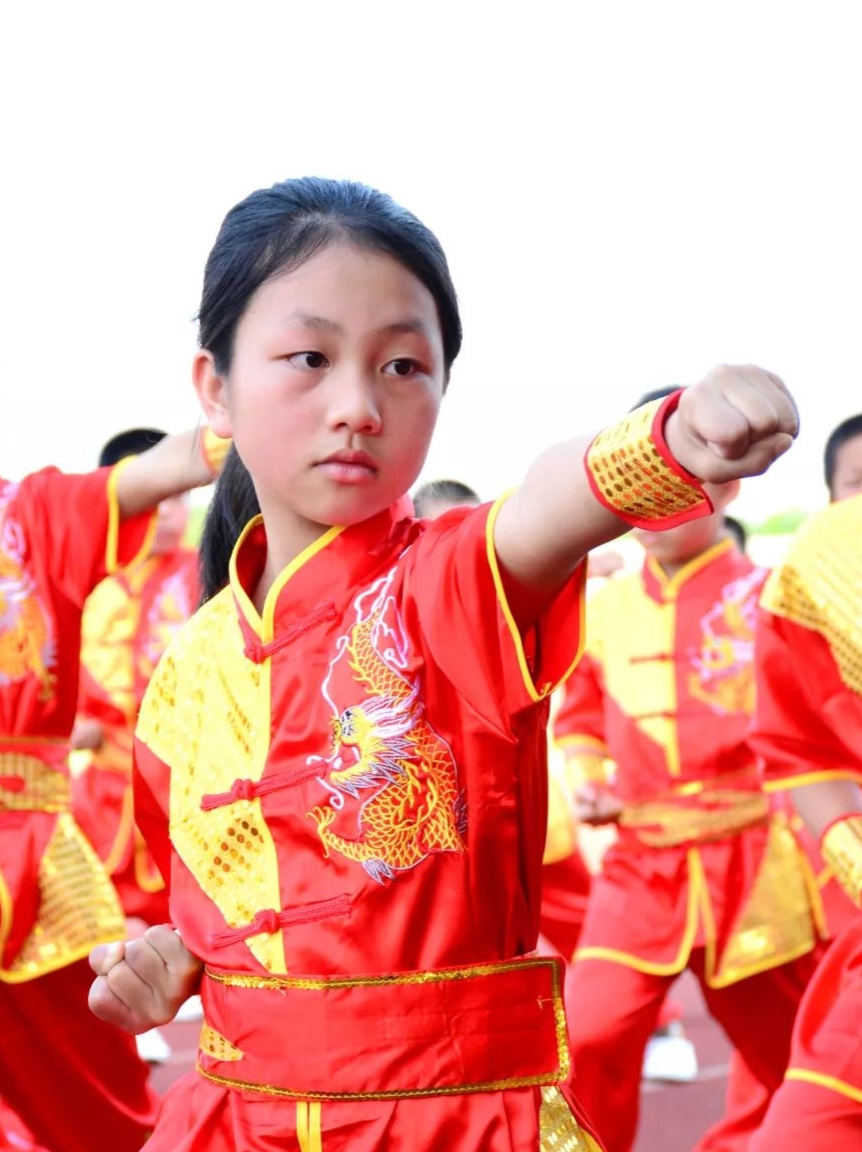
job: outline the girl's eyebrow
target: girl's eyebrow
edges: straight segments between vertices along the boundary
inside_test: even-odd
[[[394,335],[405,334],[417,334],[427,339],[430,338],[430,333],[427,325],[421,320],[417,318],[392,323],[377,330],[377,334],[390,334]]]
[[[297,321],[306,327],[319,330],[343,331],[342,326],[335,322],[327,318],[299,311],[292,313],[285,318],[287,322]]]
[[[385,325],[374,331],[376,335],[417,334],[429,340],[430,334],[427,324],[419,318],[412,318]],[[344,329],[339,323],[328,318],[299,311],[295,311],[285,318],[287,322],[297,322],[310,329],[343,333]]]

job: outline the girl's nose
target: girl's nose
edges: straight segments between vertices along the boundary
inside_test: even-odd
[[[380,411],[376,390],[365,374],[351,371],[341,374],[337,380],[331,379],[333,394],[330,409],[330,417],[333,427],[347,427],[351,432],[374,433],[380,429]]]

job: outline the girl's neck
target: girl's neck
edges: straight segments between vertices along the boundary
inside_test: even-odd
[[[278,518],[272,515],[264,516],[267,540],[267,554],[263,568],[252,598],[258,612],[262,614],[267,595],[280,574],[324,534],[329,530],[329,526],[306,521],[299,523],[293,521],[288,525],[278,523]]]

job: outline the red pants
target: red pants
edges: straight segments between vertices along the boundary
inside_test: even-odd
[[[763,1124],[750,1146],[752,1152],[770,1152],[776,1148],[802,1147],[808,1152],[841,1152],[862,1146],[862,917],[858,913],[854,922],[832,943],[805,993],[794,1028],[789,1074],[771,1102]]]
[[[862,1100],[856,1100],[822,1085],[787,1079],[773,1098],[763,1124],[749,1143],[749,1152],[773,1152],[777,1149],[803,1148],[807,1152],[849,1152],[862,1146]]]
[[[574,1064],[574,1092],[593,1121],[606,1152],[631,1152],[637,1130],[641,1073],[645,1044],[655,1028],[663,1001],[675,977],[649,975],[615,962],[591,958],[575,961],[567,987],[567,1009]],[[815,961],[808,958],[754,976],[717,991],[704,982],[704,949],[693,950],[689,966],[699,980],[709,1012],[719,1022],[763,1091],[746,1091],[743,1085],[728,1115],[699,1142],[699,1152],[742,1148],[761,1121],[769,1098],[781,1083],[789,1054],[792,1022]]]
[[[154,1122],[158,1100],[149,1083],[149,1067],[138,1057],[134,1038],[97,1019],[89,1010],[87,998],[93,975],[85,958],[67,967],[31,981],[15,984],[0,983],[0,1096],[17,1113],[39,1142],[57,1152],[139,1152]]]
[[[580,850],[576,850],[569,857],[542,866],[542,898],[540,916],[540,933],[550,944],[553,950],[568,962],[572,958],[584,923],[591,884],[591,876]]]
[[[567,962],[566,982],[568,987],[571,970],[571,961],[578,944],[585,919],[592,878],[582,854],[578,849],[568,857],[542,866],[542,897],[540,917],[540,940],[538,949],[542,954],[562,956]],[[668,999],[663,1001],[657,1024],[659,1028],[681,1017],[681,1007],[674,1001]],[[571,1004],[567,993],[567,1004]]]

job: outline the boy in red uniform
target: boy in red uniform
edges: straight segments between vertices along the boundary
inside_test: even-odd
[[[228,213],[207,265],[193,378],[215,431],[236,437],[208,515],[202,546],[205,603],[169,648],[147,690],[135,740],[138,819],[168,882],[175,933],[163,927],[94,955],[93,1007],[135,1031],[186,997],[196,967],[206,1016],[196,1068],[167,1094],[148,1152],[290,1149],[520,1152],[591,1145],[572,1112],[565,1019],[561,995],[562,961],[536,956],[546,828],[548,700],[579,657],[584,555],[637,521],[673,523],[707,510],[700,483],[761,471],[790,446],[797,429],[795,405],[781,382],[758,368],[726,369],[588,441],[562,444],[541,456],[517,491],[491,505],[455,510],[432,522],[406,516],[403,499],[421,470],[461,338],[456,298],[440,243],[417,219],[380,192],[346,181],[300,178],[254,193]]]
[[[738,481],[711,488],[712,515],[664,532],[637,532],[647,554],[642,569],[608,582],[589,599],[586,653],[566,684],[554,731],[571,762],[590,783],[581,793],[583,819],[618,822],[618,836],[594,882],[568,989],[573,1053],[580,1094],[609,1152],[628,1152],[635,1140],[643,1050],[672,981],[688,966],[697,975],[707,1004],[759,1082],[772,1092],[782,1080],[793,1018],[814,960],[809,959],[823,929],[819,901],[803,854],[785,822],[771,818],[753,754],[745,739],[753,705],[753,636],[757,601],[766,573],[738,551],[725,528],[723,511],[738,492]],[[769,1092],[746,1092],[726,1117],[701,1140],[700,1148],[743,1147],[765,1112]],[[785,902],[777,907],[768,886],[784,884]],[[608,760],[616,767],[612,787],[605,775]]]
[[[758,700],[750,740],[763,759],[768,788],[792,790],[794,805],[821,846],[822,856],[854,906],[853,916],[821,961],[802,1002],[795,1026],[788,1070],[752,1146],[752,1152],[767,1152],[793,1142],[817,1152],[855,1147],[862,1139],[862,913],[862,752],[862,598],[862,416],[840,423],[827,442],[824,463],[830,504],[803,524],[765,586],[758,619],[756,661]]]
[[[73,814],[101,858],[117,890],[127,921],[127,934],[140,934],[146,927],[169,919],[164,882],[133,819],[132,748],[134,730],[144,691],[157,662],[171,638],[197,607],[200,598],[197,550],[182,543],[189,522],[189,495],[182,491],[160,502],[156,514],[156,525],[149,551],[135,564],[106,577],[87,599],[82,624],[81,678],[71,757]],[[166,436],[164,430],[134,427],[111,438],[101,449],[97,466],[106,467],[147,450]],[[160,1063],[171,1055],[164,1036],[155,1030],[137,1037],[138,1051],[147,1060]]]
[[[89,1152],[102,1146],[116,1152],[137,1152],[154,1119],[156,1100],[131,1038],[93,1019],[87,1010],[90,949],[123,931],[124,920],[113,884],[72,816],[67,758],[78,693],[81,615],[86,597],[102,578],[146,549],[154,523],[149,511],[171,494],[212,480],[197,431],[172,436],[134,460],[85,475],[70,475],[48,467],[16,481],[0,481],[0,1037],[0,1094],[42,1144],[64,1152]]]
[[[110,873],[126,916],[145,926],[168,920],[165,885],[134,823],[131,780],[133,736],[141,701],[157,661],[180,626],[191,616],[200,599],[197,550],[182,543],[189,519],[188,493],[176,493],[159,503],[154,535],[148,552],[137,562],[105,578],[87,599],[82,624],[81,674],[76,722],[72,737],[73,813]],[[110,439],[100,453],[98,467],[109,466],[147,450],[165,437],[164,431],[148,428],[131,429]]]

